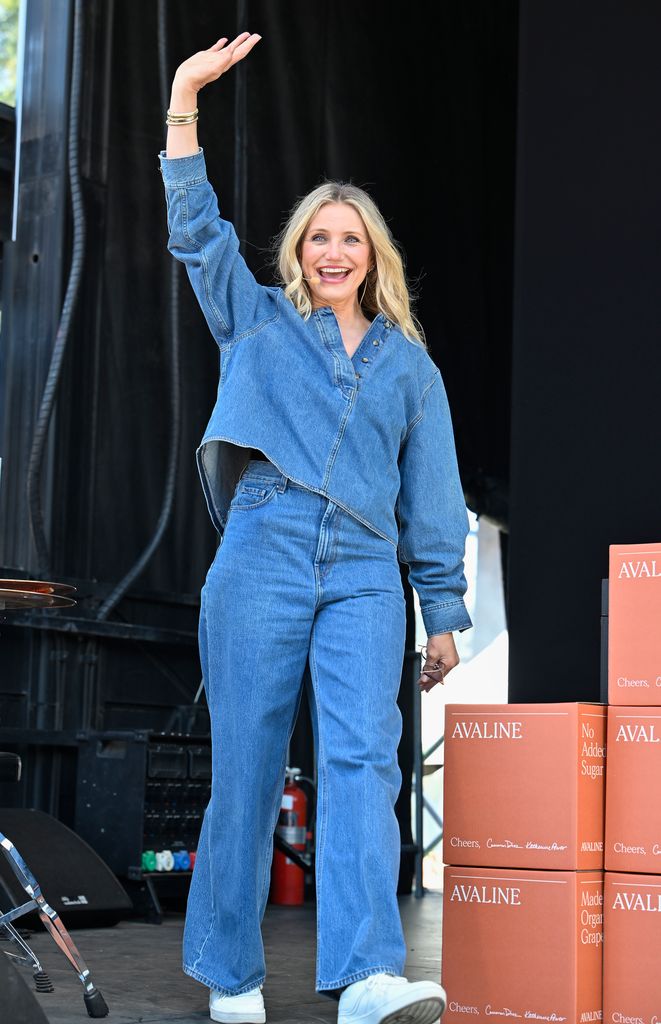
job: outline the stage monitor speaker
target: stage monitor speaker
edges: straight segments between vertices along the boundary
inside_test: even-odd
[[[48,1024],[47,1018],[42,1009],[32,986],[32,976],[29,969],[16,967],[2,951],[6,946],[16,953],[15,947],[8,943],[0,943],[0,991],[3,1005],[0,1009],[0,1021],[5,1021],[9,1024]]]
[[[44,898],[61,917],[67,928],[113,925],[133,911],[132,902],[120,882],[103,861],[80,837],[53,817],[39,810],[8,808],[0,808],[0,830],[14,845],[41,887]],[[0,851],[0,906],[3,910],[26,901],[26,896],[4,854]],[[38,919],[35,911],[19,919],[17,924],[32,926]]]

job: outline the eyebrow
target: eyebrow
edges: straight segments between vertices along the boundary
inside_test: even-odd
[[[352,234],[358,236],[364,237],[362,232],[359,230],[350,229],[346,229],[340,233],[347,234]],[[322,227],[316,226],[308,229],[310,233],[314,233],[322,231],[328,233],[329,229]]]

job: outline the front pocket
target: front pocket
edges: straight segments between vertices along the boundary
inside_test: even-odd
[[[229,507],[232,509],[249,509],[264,505],[277,492],[278,480],[272,482],[260,484],[255,481],[250,482],[249,477],[248,479],[239,481]]]

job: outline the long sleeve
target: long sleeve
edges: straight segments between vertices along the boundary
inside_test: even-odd
[[[458,469],[451,417],[441,372],[437,369],[424,390],[420,410],[409,427],[400,452],[400,490],[397,502],[399,525],[398,556],[408,567],[408,578],[418,595],[427,636],[456,630],[463,632],[473,625],[463,601],[467,586],[464,572],[465,543],[470,528]]]
[[[239,241],[232,223],[220,217],[217,197],[207,177],[204,153],[201,146],[198,153],[186,157],[167,158],[165,149],[159,152],[160,171],[164,182],[167,210],[168,250],[185,265],[192,286],[212,334],[220,345],[255,327],[257,323],[275,315],[275,300],[273,290],[259,284],[245,262],[239,250]]]

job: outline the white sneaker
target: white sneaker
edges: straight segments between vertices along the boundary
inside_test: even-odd
[[[210,990],[209,1007],[211,1020],[223,1024],[265,1024],[266,1017],[261,984],[247,992],[236,995],[224,995],[214,990]]]
[[[406,978],[378,972],[350,985],[340,995],[338,1014],[338,1024],[433,1024],[440,1018],[446,1007],[446,994],[441,985],[431,981],[409,982]]]

